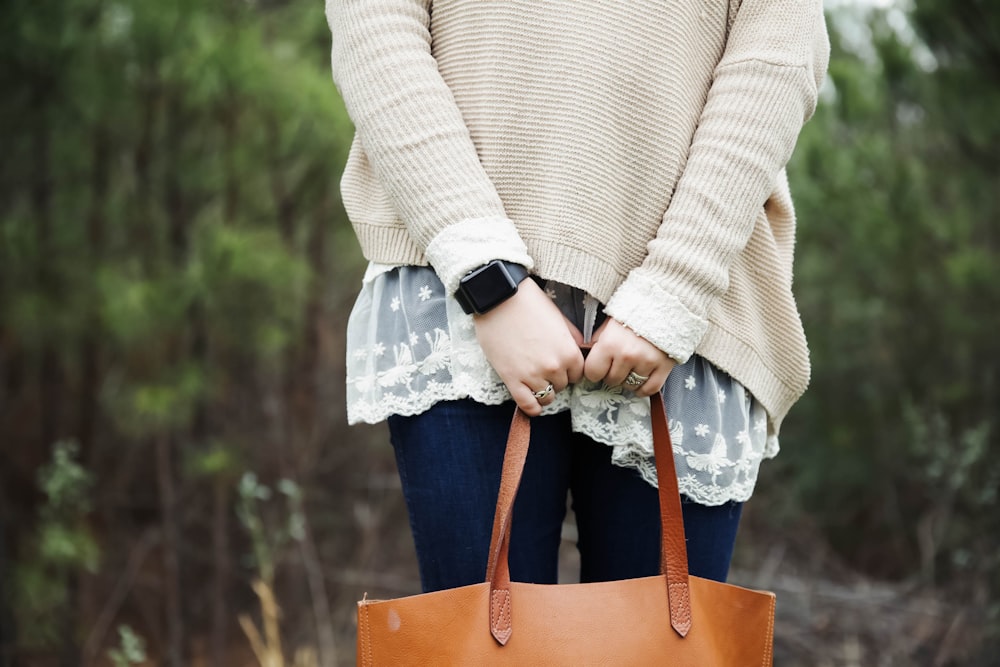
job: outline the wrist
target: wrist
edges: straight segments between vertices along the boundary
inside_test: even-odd
[[[481,315],[488,312],[516,294],[521,283],[529,276],[524,266],[502,260],[494,260],[464,275],[460,282],[455,294],[456,299],[467,314]]]

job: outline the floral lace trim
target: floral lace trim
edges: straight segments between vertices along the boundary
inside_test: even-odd
[[[441,304],[447,311],[443,328],[433,324],[439,320],[406,321],[408,333],[399,333],[399,339],[370,327],[378,312],[410,315],[405,302],[394,292],[368,303],[369,312],[361,312],[352,337],[349,323],[348,390],[348,422],[377,423],[392,415],[416,415],[441,401],[471,398],[483,404],[497,405],[511,399],[508,391],[486,359],[476,341],[473,322],[450,298]],[[766,419],[758,419],[752,427],[737,433],[731,447],[722,433],[713,433],[708,424],[690,424],[687,435],[682,421],[673,418],[670,425],[680,492],[704,505],[718,505],[730,501],[745,501],[751,497],[761,460],[777,454],[777,438],[767,435]],[[613,464],[634,469],[650,484],[656,485],[648,400],[638,400],[626,389],[582,382],[558,394],[554,403],[546,407],[544,415],[571,409],[573,429],[611,447]],[[414,304],[431,302],[435,288],[414,286]],[[695,390],[696,381],[693,375],[685,378],[683,392]],[[737,384],[732,400],[750,400]],[[725,392],[720,390],[719,404],[726,403]]]
[[[396,365],[372,376],[348,377],[348,383],[360,394],[347,405],[349,423],[377,423],[392,415],[415,415],[425,411],[438,402],[469,397],[483,404],[495,405],[510,400],[509,392],[480,354],[470,354],[458,344],[453,350],[455,359],[464,362],[464,371],[452,368],[451,381],[426,380],[418,391],[412,386],[414,379],[434,374],[452,365],[445,351],[449,346],[448,334],[438,328],[431,334],[425,334],[433,352],[420,361],[414,360],[411,345],[401,344],[393,348]],[[543,414],[551,414],[570,409],[574,404],[586,409],[573,410],[573,429],[612,448],[612,462],[616,465],[637,470],[645,481],[656,487],[657,479],[652,447],[652,433],[648,422],[649,402],[632,400],[620,387],[580,385],[558,395],[556,402],[547,407]],[[777,453],[777,438],[768,438],[768,446],[759,458],[750,454],[737,460],[728,458],[726,441],[720,433],[716,435],[711,451],[704,453],[684,447],[684,425],[678,420],[669,420],[680,493],[703,505],[718,505],[731,501],[745,502],[753,494],[760,458],[770,458]],[[739,473],[723,487],[715,483],[720,473],[731,468]],[[692,470],[711,475],[711,482],[705,482]],[[375,389],[406,388],[403,393]],[[494,378],[491,383],[483,380],[490,376]]]

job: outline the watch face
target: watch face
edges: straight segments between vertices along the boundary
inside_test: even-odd
[[[476,312],[482,313],[489,310],[511,296],[517,289],[517,285],[503,264],[499,262],[493,262],[477,270],[463,279],[463,287]]]

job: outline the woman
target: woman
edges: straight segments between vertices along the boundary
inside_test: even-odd
[[[348,326],[348,405],[351,422],[388,420],[426,591],[482,581],[499,473],[513,402],[533,418],[532,443],[515,511],[510,560],[514,579],[553,584],[568,493],[577,518],[582,581],[638,577],[658,572],[659,522],[647,397],[662,390],[670,414],[692,574],[725,580],[742,505],[752,493],[760,461],[775,454],[780,423],[809,380],[808,354],[791,287],[794,216],[783,170],[802,125],[812,113],[829,58],[820,0],[637,0],[620,4],[591,0],[327,0],[334,76],[357,131],[341,185],[343,201],[370,267]]]

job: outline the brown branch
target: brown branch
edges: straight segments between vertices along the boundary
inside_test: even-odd
[[[83,665],[90,665],[97,657],[98,653],[103,645],[114,619],[132,588],[139,571],[149,551],[160,539],[159,531],[154,527],[150,527],[143,534],[138,541],[132,548],[124,570],[94,623],[83,646]]]
[[[174,479],[172,461],[172,439],[169,434],[163,433],[156,436],[155,444],[156,465],[161,508],[161,527],[163,538],[163,552],[164,590],[167,637],[167,663],[173,667],[183,667],[182,655],[184,631],[180,594],[179,537],[177,524]]]

